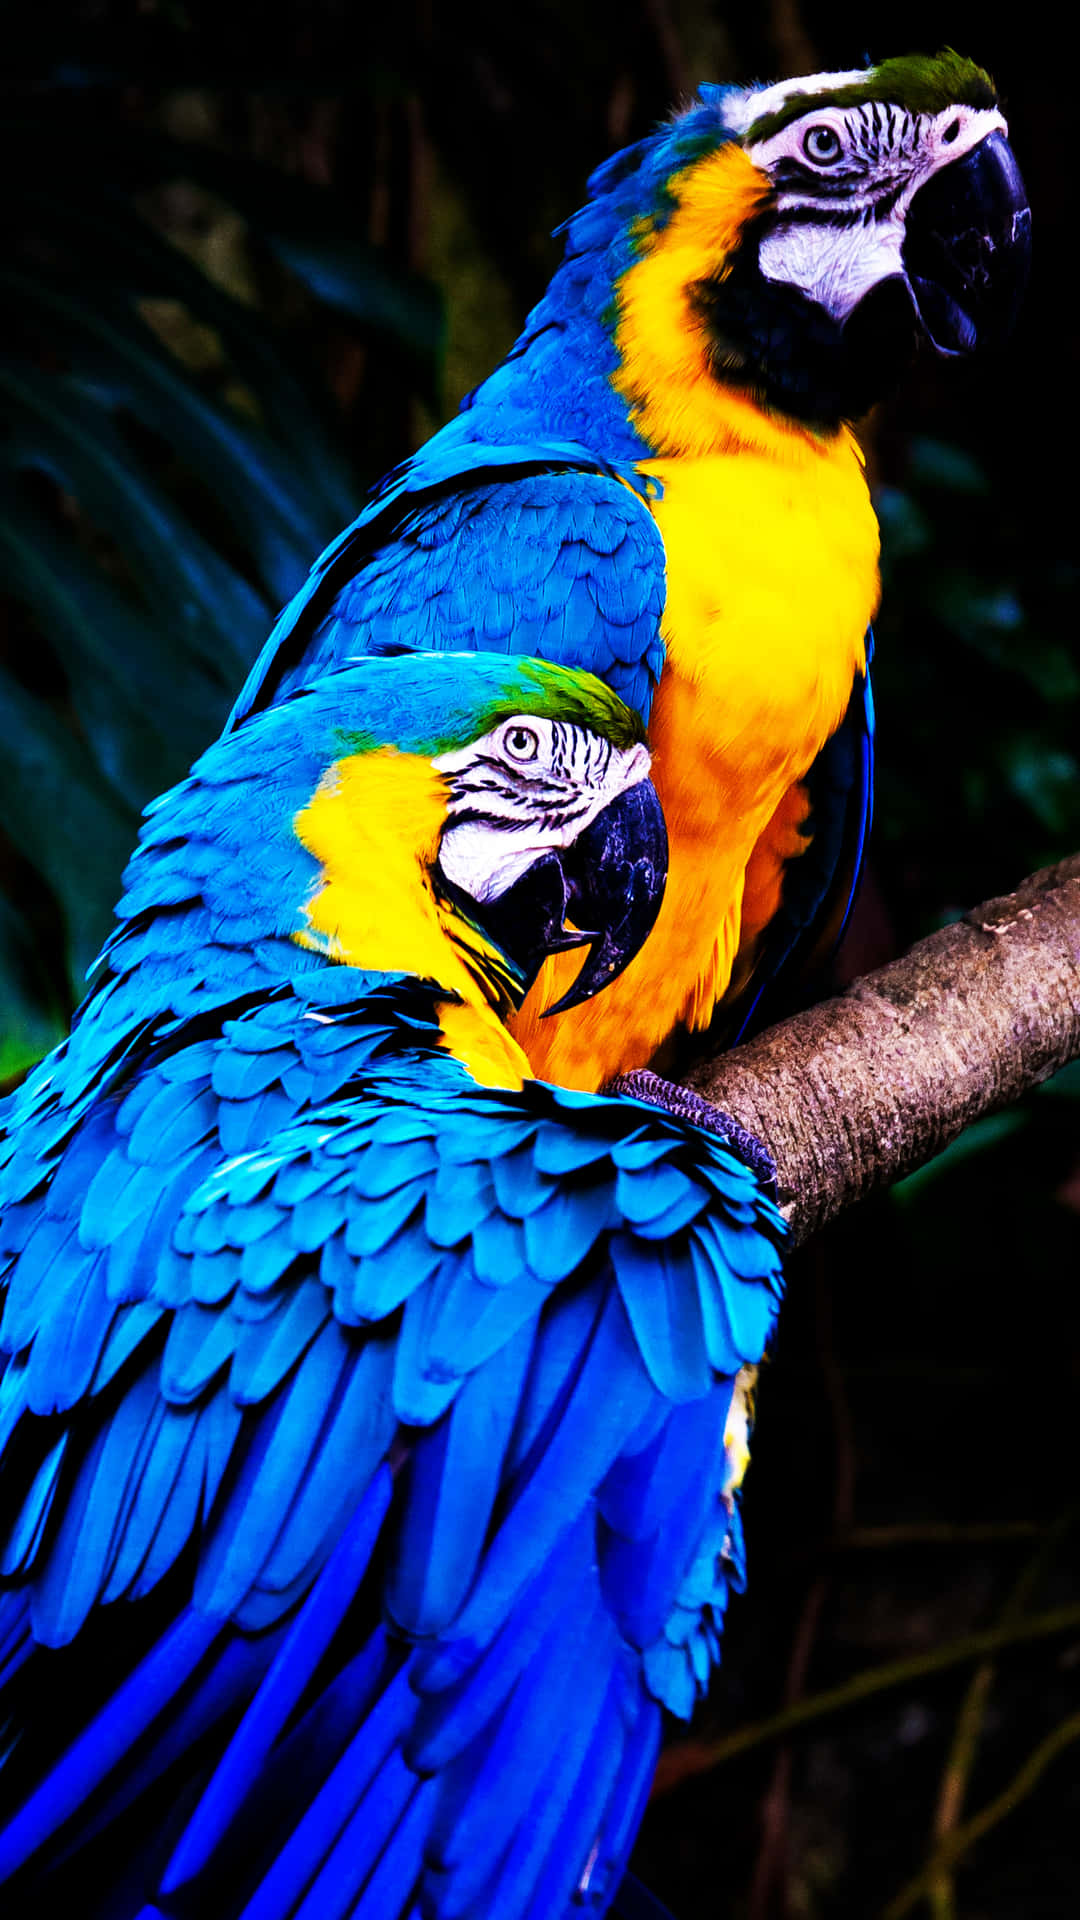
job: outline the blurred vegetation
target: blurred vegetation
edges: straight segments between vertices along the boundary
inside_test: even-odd
[[[211,739],[278,606],[372,479],[426,435],[506,349],[558,257],[550,231],[580,199],[586,172],[703,77],[743,80],[862,62],[868,21],[852,4],[778,0],[755,10],[699,0],[524,4],[408,0],[376,17],[344,0],[277,0],[257,12],[216,0],[89,0],[36,7],[19,21],[0,82],[4,238],[0,341],[0,1076],[16,1075],[63,1031],[114,900],[141,806]],[[763,1381],[747,1502],[751,1594],[730,1613],[724,1670],[689,1742],[671,1749],[636,1864],[682,1920],[765,1920],[920,1912],[942,1920],[1027,1920],[1079,1912],[1080,1585],[1073,1483],[1079,1421],[1080,1071],[1073,1069],[1014,1112],[984,1123],[892,1194],[843,1221],[792,1264],[781,1338]],[[877,629],[881,772],[870,871],[838,968],[844,980],[1080,843],[1076,559],[1069,488],[1077,388],[1060,124],[1045,108],[1044,58],[979,8],[944,1],[874,11],[872,56],[952,43],[996,72],[1035,211],[1036,271],[1019,338],[999,362],[958,369],[929,364],[864,427],[884,541],[885,600]]]

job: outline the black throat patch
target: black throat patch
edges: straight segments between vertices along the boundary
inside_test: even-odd
[[[893,390],[913,359],[921,333],[908,285],[899,275],[884,280],[863,298],[842,324],[797,288],[765,277],[758,264],[758,248],[765,222],[747,231],[737,258],[728,274],[701,280],[689,290],[691,305],[706,327],[710,370],[719,383],[745,391],[760,403],[823,431],[835,431],[843,421],[857,419]]]

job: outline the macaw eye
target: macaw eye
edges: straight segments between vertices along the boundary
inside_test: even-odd
[[[530,761],[536,759],[539,749],[539,736],[532,730],[523,726],[513,726],[508,729],[504,739],[505,749],[511,757],[519,761]]]
[[[842,143],[835,129],[826,124],[818,124],[808,129],[803,140],[803,151],[807,158],[818,165],[829,165],[838,159],[842,150]]]

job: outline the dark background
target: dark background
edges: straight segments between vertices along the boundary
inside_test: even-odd
[[[103,2],[8,12],[0,110],[4,234],[0,279],[0,1071],[9,1081],[60,1034],[107,920],[140,807],[211,738],[277,607],[371,480],[428,434],[506,349],[558,257],[549,231],[580,201],[587,172],[704,78],[747,82],[953,44],[997,77],[1034,209],[1035,265],[1025,317],[1007,354],[965,369],[926,364],[864,427],[884,539],[885,600],[878,627],[879,805],[867,881],[838,969],[847,979],[1080,844],[1074,506],[1077,378],[1063,88],[1035,17],[994,28],[975,5],[705,5],[702,0],[359,5]],[[1080,1606],[1076,1522],[1080,1068],[1012,1112],[980,1123],[929,1169],[852,1215],[792,1262],[781,1334],[764,1376],[746,1504],[751,1591],[730,1610],[724,1668],[685,1745],[668,1756],[636,1864],[682,1920],[931,1913],[939,1920],[1031,1920],[1080,1913],[1079,1622],[1013,1642],[981,1669],[963,1656],[966,1636]],[[927,1897],[910,1891],[941,1833],[981,1815],[981,1833]],[[798,1701],[814,1708],[785,1745],[765,1722]],[[859,1675],[868,1695],[855,1709],[821,1697]],[[723,1739],[761,1724],[759,1739],[724,1760]]]

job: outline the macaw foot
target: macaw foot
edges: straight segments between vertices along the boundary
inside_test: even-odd
[[[776,1165],[768,1149],[758,1138],[722,1109],[687,1087],[668,1081],[646,1069],[636,1069],[611,1081],[605,1089],[606,1093],[630,1097],[657,1106],[667,1113],[718,1134],[757,1176],[772,1198],[776,1197]]]

